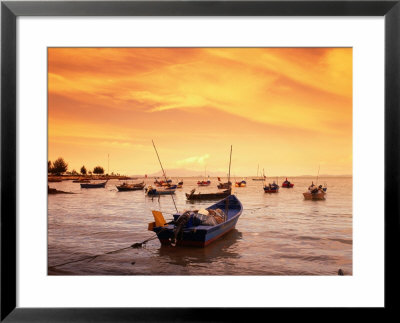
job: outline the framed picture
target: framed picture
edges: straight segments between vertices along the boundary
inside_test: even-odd
[[[157,321],[234,320],[239,310],[246,314],[271,307],[384,307],[390,309],[394,304],[389,292],[397,280],[393,257],[398,246],[399,110],[400,1],[205,1],[43,2],[3,1],[1,8],[2,35],[1,172],[1,321]]]

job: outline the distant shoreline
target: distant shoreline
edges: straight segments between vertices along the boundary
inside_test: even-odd
[[[60,176],[52,175],[48,175],[49,179],[74,180],[81,178],[96,180],[114,179],[123,180],[153,179],[157,178],[162,180],[164,176],[160,175],[149,175],[146,177],[142,175],[131,175],[127,176],[123,175],[118,176],[114,175],[59,175]],[[179,176],[173,175],[171,176],[167,175],[167,178],[177,178],[181,179],[188,178],[209,178],[216,179],[219,177],[226,180],[227,176],[209,176],[205,177],[200,175],[186,176]],[[316,178],[316,175],[302,175],[294,176],[286,175],[278,176],[273,175],[269,176],[266,176],[266,179],[283,178]],[[319,175],[318,178],[352,178],[352,175]],[[262,178],[255,176],[237,176],[231,176],[231,178],[244,179]]]

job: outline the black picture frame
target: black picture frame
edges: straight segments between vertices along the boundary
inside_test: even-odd
[[[264,309],[221,308],[207,309],[179,308],[179,298],[176,308],[47,308],[17,308],[16,273],[16,158],[16,43],[17,39],[16,20],[19,16],[382,16],[385,20],[385,252],[385,310],[395,309],[396,301],[395,291],[399,284],[396,262],[399,252],[399,186],[400,174],[399,170],[400,158],[399,139],[400,75],[400,0],[390,1],[318,1],[120,1],[78,1],[63,2],[55,1],[2,1],[1,6],[1,317],[1,321],[10,322],[84,322],[88,321],[105,322],[151,321],[155,322],[168,321],[180,322],[193,321],[236,321],[245,314],[249,320]],[[275,309],[282,314],[283,310]]]

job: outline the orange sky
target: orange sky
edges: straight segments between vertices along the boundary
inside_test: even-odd
[[[321,165],[320,174],[352,174],[352,48],[49,48],[48,53],[48,158],[52,161],[61,156],[69,163],[69,170],[79,170],[83,164],[89,169],[101,164],[107,172],[107,155],[110,154],[110,172],[129,174],[150,174],[161,170],[150,139],[156,144],[165,169],[183,168],[203,172],[206,166],[208,171],[227,174],[230,144],[233,144],[232,173],[238,176],[255,175],[258,163],[268,175],[286,176],[307,174],[315,175]]]

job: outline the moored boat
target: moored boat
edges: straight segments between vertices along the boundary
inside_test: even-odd
[[[230,189],[232,187],[232,183],[230,181],[223,183],[222,184],[221,179],[219,176],[218,179],[219,184],[217,186],[218,189]]]
[[[246,183],[247,185],[246,181],[243,180],[239,182],[235,182],[235,187],[246,187]]]
[[[199,186],[208,186],[212,183],[211,182],[210,180],[205,181],[205,180],[201,181],[198,181],[197,184]]]
[[[221,192],[209,193],[203,193],[199,192],[195,194],[195,189],[193,189],[190,193],[186,193],[186,196],[187,200],[212,200],[225,198],[231,194],[231,189],[226,190]]]
[[[124,183],[120,185],[116,185],[118,191],[130,191],[143,190],[144,186],[145,188],[145,184],[144,182],[135,184],[129,184],[125,182]]]
[[[304,192],[303,195],[305,200],[324,200],[325,198],[325,194],[327,194],[323,191],[319,191],[315,193],[308,192]]]
[[[269,184],[264,186],[264,192],[267,193],[277,193],[279,191],[279,187],[274,181],[273,184]]]
[[[308,189],[308,191],[303,193],[304,199],[307,200],[323,200],[325,199],[326,191],[326,186],[325,188],[320,185],[318,187],[312,183]]]
[[[233,229],[242,213],[243,207],[241,203],[235,195],[230,195],[206,209],[208,215],[201,214],[203,217],[198,217],[190,211],[179,213],[174,215],[174,220],[172,224],[167,224],[161,213],[153,210],[155,221],[149,224],[149,230],[154,231],[157,235],[162,245],[190,246],[197,247],[205,247],[214,241],[223,236]],[[218,218],[223,220],[217,222]],[[207,225],[202,224],[207,222]]]
[[[80,184],[81,188],[105,188],[106,185],[108,181],[107,179],[105,182],[97,183],[82,183]]]
[[[175,191],[176,187],[170,188],[158,189],[151,187],[153,186],[148,186],[145,191],[147,196],[155,196],[166,195],[170,195],[175,194]]]
[[[262,176],[264,177],[260,177],[258,176],[259,170],[259,166],[258,164],[257,173],[257,174],[255,178],[252,178],[253,181],[264,181],[265,179],[265,175]]]
[[[232,183],[231,182],[228,182],[224,183],[219,183],[217,186],[218,189],[230,189],[232,185]]]
[[[283,183],[282,182],[282,187],[286,188],[290,188],[294,187],[294,184],[289,181],[288,181],[287,177]]]

